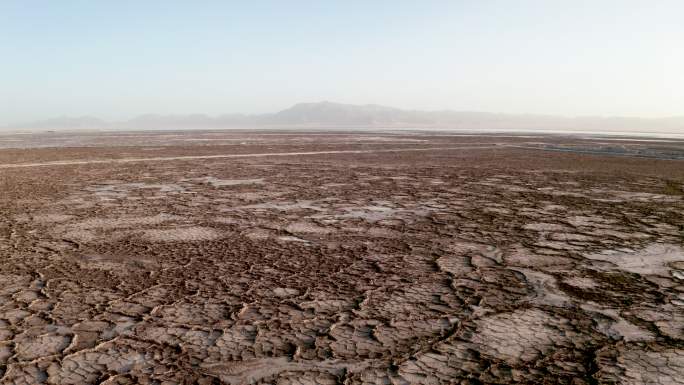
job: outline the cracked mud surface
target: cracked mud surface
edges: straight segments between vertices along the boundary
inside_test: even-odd
[[[0,151],[0,384],[450,384],[455,383],[682,384],[684,373],[684,162],[671,159],[684,153],[684,142],[629,142],[630,152],[643,145],[647,158],[539,150],[543,148],[593,148],[593,140],[546,137],[373,133],[260,133],[181,132],[157,133],[141,133],[115,136],[102,134],[18,137],[19,146]],[[95,160],[165,158],[122,163],[88,162]],[[251,156],[250,154],[290,153],[286,156]],[[246,154],[238,158],[210,156]]]

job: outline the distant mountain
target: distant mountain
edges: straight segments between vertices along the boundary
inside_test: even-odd
[[[364,126],[407,124],[432,124],[431,120],[424,117],[419,113],[378,105],[355,105],[326,102],[318,103],[301,103],[280,112],[264,117],[264,121],[274,124],[344,125]]]
[[[28,123],[14,125],[6,128],[24,129],[43,130],[53,130],[76,129],[87,129],[95,127],[102,128],[110,125],[111,124],[97,118],[86,116],[80,117],[61,117]]]
[[[326,102],[318,103],[301,103],[290,108],[268,116],[262,116],[261,121],[276,125],[339,126],[432,128],[522,130],[611,131],[620,131],[633,132],[638,131],[653,132],[658,131],[684,134],[684,117],[676,117],[656,119],[618,117],[562,117],[547,115],[519,114],[509,114],[463,111],[425,111],[405,110],[377,105],[355,105]]]
[[[126,122],[117,123],[117,127],[126,128],[159,129],[207,128],[218,128],[229,127],[241,124],[252,124],[252,119],[245,115],[224,115],[216,117],[201,114],[179,115],[156,115],[151,114],[139,116]]]
[[[421,128],[530,131],[539,130],[625,132],[655,132],[684,134],[684,117],[676,117],[657,119],[614,117],[563,117],[544,115],[518,114],[504,114],[481,112],[457,111],[423,111],[405,110],[373,104],[365,105],[356,105],[327,102],[301,103],[276,113],[255,115],[234,114],[217,116],[210,116],[201,114],[179,115],[143,115],[127,121],[109,123],[96,118],[88,117],[69,118],[65,117],[4,128],[9,129],[44,130],[87,129],[99,130],[106,129],[189,129],[277,127],[364,128]]]

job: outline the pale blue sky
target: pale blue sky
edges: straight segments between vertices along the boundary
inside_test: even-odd
[[[366,1],[140,1],[0,0],[0,125],[64,115],[91,115],[109,119],[123,119],[145,113],[192,113],[271,112],[298,102],[328,100],[349,103],[375,103],[413,109],[445,109],[544,114],[654,116],[684,115],[684,1],[576,0]]]

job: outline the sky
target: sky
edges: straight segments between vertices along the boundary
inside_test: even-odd
[[[65,116],[95,116],[114,121],[148,113],[171,114],[202,113],[210,114],[275,112],[300,102],[331,101],[356,104],[374,103],[410,109],[431,110],[458,110],[538,114],[664,117],[684,115],[684,0],[516,0],[433,1],[429,0],[358,0],[150,1],[0,0],[0,125]]]

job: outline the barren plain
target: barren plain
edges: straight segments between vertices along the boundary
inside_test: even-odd
[[[2,134],[0,145],[0,384],[506,384],[510,383],[621,384],[684,384],[684,140],[546,135],[489,135],[415,132],[169,131],[165,132]]]

